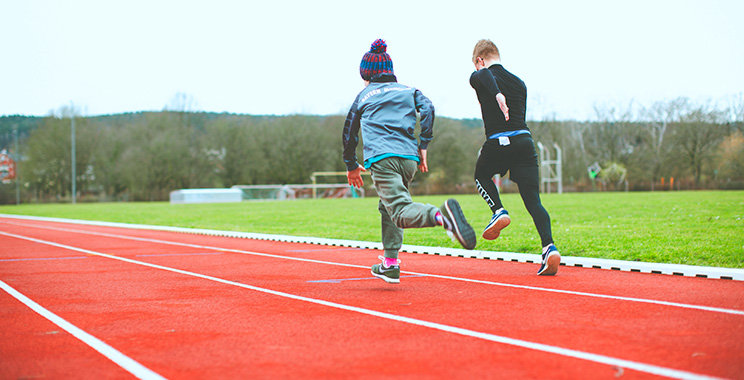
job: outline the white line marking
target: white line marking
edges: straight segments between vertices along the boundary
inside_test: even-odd
[[[0,259],[0,262],[4,262],[25,261],[39,261],[60,260],[66,260],[85,259],[89,257],[85,256],[82,256],[80,257],[63,257],[55,258],[51,257],[47,258],[27,258],[5,259]]]
[[[105,357],[140,379],[147,380],[160,380],[165,378],[132,359],[95,337],[86,332],[46,309],[0,280],[0,287],[9,294],[37,313],[71,334],[73,336],[97,351]]]
[[[310,280],[305,282],[312,283],[340,283],[348,281],[361,281],[374,280],[378,280],[377,277],[365,277],[363,278],[348,278],[336,279],[314,280]],[[404,276],[400,276],[400,278],[415,278],[426,277],[421,275],[408,275]]]
[[[162,231],[201,235],[296,243],[302,243],[327,246],[348,247],[370,249],[382,249],[381,243],[336,239],[229,231],[213,230],[209,229],[166,226],[83,220],[21,215],[0,214],[0,218],[53,222],[70,224],[156,231]],[[643,262],[603,259],[585,257],[569,256],[565,251],[562,255],[561,265],[576,267],[616,270],[628,272],[653,273],[668,275],[679,275],[687,277],[705,277],[711,279],[726,279],[740,281],[744,281],[744,269],[719,267],[699,266],[676,264]],[[540,263],[540,255],[523,253],[491,251],[465,250],[466,249],[410,245],[404,244],[401,248],[401,252],[459,257],[467,258],[499,260],[524,263]]]
[[[740,310],[687,304],[672,302],[621,296],[616,296],[593,293],[556,289],[535,287],[531,286],[495,282],[455,277],[443,275],[428,274],[413,272],[401,271],[401,273],[418,274],[424,275],[430,277],[455,280],[475,283],[479,283],[499,286],[532,290],[565,294],[591,297],[615,300],[644,303],[706,311],[730,314],[739,315],[744,315],[744,311]]]
[[[236,282],[202,274],[134,260],[29,237],[4,232],[0,232],[0,234],[34,242],[112,259],[203,279],[256,291],[277,296],[358,313],[396,321],[475,338],[554,354],[607,365],[630,369],[637,371],[676,379],[691,380],[720,379],[720,378],[638,362],[585,352],[537,343],[441,324],[362,308],[273,290]]]
[[[215,255],[219,255],[225,253],[223,252],[204,252],[202,253],[183,253],[161,254],[139,254],[134,256],[139,257],[158,257],[179,256],[194,256]]]
[[[401,271],[401,273],[474,283],[536,291],[540,291],[572,295],[632,302],[644,303],[721,313],[737,315],[744,315],[744,311],[739,310],[697,305],[630,297],[606,295],[602,294],[565,290],[531,286],[472,279],[443,275],[405,271]],[[11,224],[40,229],[47,229],[59,231],[108,237],[145,242],[179,246],[209,250],[215,250],[266,257],[338,266],[369,269],[368,266],[341,263],[293,257],[235,249],[208,246],[170,241],[98,232],[46,226],[28,225],[17,223]],[[8,234],[1,231],[0,234]]]

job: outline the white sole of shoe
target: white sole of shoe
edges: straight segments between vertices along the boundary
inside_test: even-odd
[[[447,215],[446,217],[448,217],[453,226],[454,231],[448,234],[452,238],[456,239],[463,247],[470,250],[474,248],[477,243],[475,239],[475,234],[471,227],[464,219],[464,214],[463,217],[463,222],[469,230],[468,235],[472,233],[473,241],[472,243],[467,241],[467,237],[464,235],[465,231],[461,231],[460,226],[455,219],[457,216],[461,216],[462,211],[458,204],[459,213],[455,213],[452,208],[448,200],[444,205]]]
[[[548,276],[556,274],[560,265],[561,259],[559,252],[553,252],[547,256],[547,264],[542,272],[538,273],[538,275]]]
[[[397,279],[393,279],[383,275],[375,273],[374,271],[371,271],[371,274],[376,277],[381,279],[387,283],[394,284],[399,284],[401,280]]]
[[[510,217],[507,215],[500,218],[492,225],[486,228],[483,233],[482,237],[487,240],[494,240],[499,237],[500,231],[507,227],[510,223]]]

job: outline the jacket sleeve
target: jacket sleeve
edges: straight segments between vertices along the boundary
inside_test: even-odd
[[[487,68],[482,69],[474,72],[473,73],[470,78],[470,83],[472,87],[476,89],[481,88],[485,89],[492,97],[496,95],[501,92],[491,71]]]
[[[433,125],[435,117],[435,111],[432,103],[420,90],[415,90],[414,97],[416,108],[420,115],[420,120],[421,132],[419,138],[419,149],[426,150],[433,137]]]
[[[360,126],[360,114],[358,108],[358,103],[359,97],[357,96],[349,111],[345,120],[342,136],[343,148],[343,159],[348,172],[357,168],[359,164],[357,163],[356,149],[358,145],[359,139],[358,135]]]

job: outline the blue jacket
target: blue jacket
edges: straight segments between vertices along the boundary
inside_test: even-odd
[[[371,164],[385,158],[393,156],[409,158],[419,162],[418,149],[426,149],[433,136],[434,108],[430,100],[417,89],[397,83],[395,75],[383,74],[372,78],[371,83],[358,94],[346,118],[343,131],[343,158],[348,171],[358,168],[356,150],[359,140],[358,133],[361,127],[364,149],[363,147],[364,167],[369,168]],[[417,118],[416,112],[420,113],[420,122],[421,130],[419,136],[420,140],[417,144],[415,133]]]

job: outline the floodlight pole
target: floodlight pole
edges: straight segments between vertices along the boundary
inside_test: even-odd
[[[20,180],[19,169],[20,156],[18,138],[18,127],[16,123],[14,126],[15,154],[15,169],[16,191],[16,204],[19,205],[20,203],[20,188],[19,184]]]
[[[72,174],[72,203],[75,204],[76,202],[76,157],[75,134],[75,118],[73,113],[71,119],[71,160],[72,166],[71,170]]]

